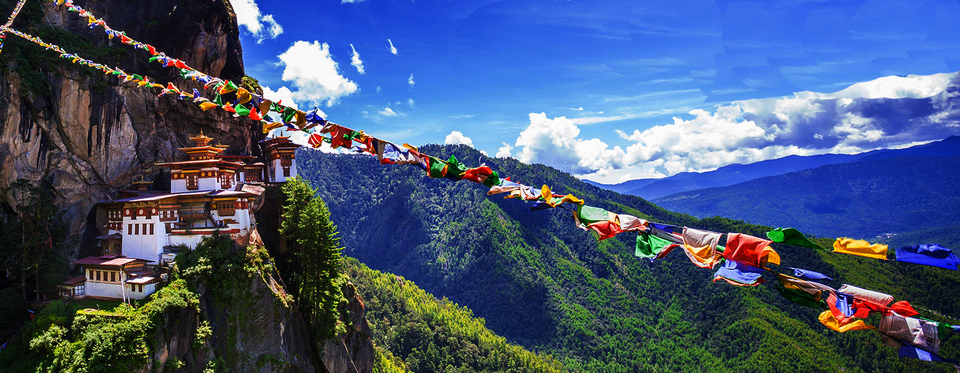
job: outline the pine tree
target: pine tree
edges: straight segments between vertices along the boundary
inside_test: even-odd
[[[287,242],[288,272],[293,278],[291,284],[305,317],[313,327],[316,335],[321,340],[335,336],[338,317],[338,305],[343,298],[341,288],[343,278],[340,272],[342,267],[337,228],[330,219],[330,212],[321,198],[313,197],[315,193],[301,178],[285,182],[283,189],[287,197],[287,202],[284,207],[282,228]]]

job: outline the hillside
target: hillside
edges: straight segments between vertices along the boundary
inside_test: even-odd
[[[471,309],[493,331],[528,349],[552,354],[570,370],[622,372],[651,371],[890,371],[950,371],[944,367],[896,358],[896,350],[881,345],[879,336],[869,332],[839,334],[826,330],[817,320],[817,311],[787,302],[771,287],[739,288],[710,281],[712,272],[695,267],[679,252],[655,264],[633,257],[635,236],[627,233],[603,242],[573,226],[569,212],[561,209],[532,212],[521,202],[485,195],[485,189],[473,183],[431,179],[412,166],[381,166],[370,156],[330,155],[304,149],[298,155],[298,168],[326,200],[343,238],[345,253],[376,270],[395,273],[413,281],[428,292]],[[826,273],[835,279],[886,292],[919,305],[952,315],[960,314],[960,305],[953,290],[960,285],[960,275],[950,273],[815,252],[805,248],[777,247],[785,263]],[[585,184],[567,174],[541,165],[524,165],[512,159],[489,159],[466,146],[426,146],[420,150],[443,158],[455,153],[459,159],[484,161],[503,175],[531,185],[550,184],[557,193],[573,193],[594,206],[663,222],[725,232],[730,231],[762,236],[767,228],[719,218],[701,220],[664,210],[637,197],[622,195]],[[955,342],[945,341],[944,356],[960,356]],[[937,284],[921,290],[903,284]]]
[[[827,154],[808,156],[795,155],[747,164],[736,164],[724,166],[712,171],[696,173],[689,172],[681,173],[661,179],[645,179],[631,180],[611,185],[589,182],[590,184],[621,193],[639,196],[649,200],[655,200],[670,195],[701,189],[728,186],[763,177],[773,176],[815,168],[827,165],[910,156],[935,157],[953,157],[960,156],[960,136],[952,136],[943,140],[901,149],[878,150],[857,154]]]
[[[927,157],[903,157],[825,166],[809,170],[753,180],[732,186],[692,191],[661,198],[654,201],[667,208],[700,216],[723,216],[771,226],[792,226],[810,234],[831,237],[846,236],[868,238],[888,233],[900,234],[921,230],[960,226],[960,217],[955,212],[960,206],[960,157],[933,158]]]

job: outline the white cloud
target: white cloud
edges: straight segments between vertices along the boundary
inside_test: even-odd
[[[382,87],[380,86],[376,86],[376,91],[378,94],[381,93],[382,89]]]
[[[259,7],[254,0],[230,0],[232,8],[236,14],[237,20],[239,25],[244,26],[257,40],[258,45],[265,39],[273,39],[283,32],[283,28],[275,21],[272,14],[261,14]]]
[[[568,109],[578,111],[582,111],[584,110],[582,106],[581,107],[575,108],[570,108]]]
[[[395,117],[399,114],[389,107],[385,107],[385,108],[379,111],[378,110],[378,114],[384,117]]]
[[[455,115],[449,116],[449,118],[456,119],[462,119],[471,118],[475,116],[476,115],[470,114],[464,114],[460,115]]]
[[[395,54],[393,55],[398,55],[398,51],[397,49],[392,42],[392,40],[388,38],[389,48],[390,53]]]
[[[331,106],[341,97],[355,93],[358,89],[357,84],[341,75],[338,65],[333,59],[329,51],[329,47],[326,43],[298,41],[278,57],[285,67],[281,78],[292,83],[298,89],[292,93],[294,99],[312,103],[326,102],[327,106]]]
[[[484,156],[490,157],[489,156],[489,154],[484,150],[480,150],[479,152]]]
[[[460,131],[453,131],[445,137],[444,143],[447,145],[454,145],[461,144],[473,147],[472,139],[466,136]]]
[[[695,109],[673,118],[672,122],[630,132],[616,131],[629,145],[611,147],[601,139],[582,139],[578,125],[626,119],[637,114],[570,119],[563,117],[548,118],[545,113],[530,113],[528,127],[519,134],[513,148],[505,144],[497,156],[513,154],[524,163],[542,163],[595,180],[614,182],[630,179],[668,176],[681,172],[702,172],[735,163],[749,163],[792,155],[811,155],[829,153],[855,153],[945,138],[956,133],[960,119],[960,94],[944,90],[956,74],[938,74],[934,76],[882,79],[860,84],[834,94],[800,92],[790,97],[744,100],[718,106],[712,110]]]
[[[283,105],[297,109],[300,109],[293,98],[293,93],[290,89],[285,86],[281,86],[277,91],[273,91],[270,87],[266,86],[262,86],[264,97],[273,101],[278,102],[282,101]]]
[[[415,83],[413,74],[411,73],[408,79],[408,83],[412,89]]]
[[[407,103],[408,103],[409,106],[413,108],[416,108],[414,99],[410,98],[409,98]]]
[[[341,4],[352,3],[358,3],[366,1],[367,0],[341,0]]]
[[[499,148],[495,156],[496,158],[500,158],[511,157],[512,154],[511,154],[513,147],[507,143],[503,142],[502,144],[503,146]]]
[[[871,81],[856,83],[840,91],[829,93],[803,92],[797,93],[798,97],[807,99],[858,98],[923,98],[933,96],[945,90],[957,73],[940,73],[942,74],[924,75],[890,76],[878,78]]]
[[[363,62],[360,57],[359,54],[354,47],[352,43],[350,45],[352,52],[351,65],[355,67],[359,74],[365,74],[364,65],[363,67]]]

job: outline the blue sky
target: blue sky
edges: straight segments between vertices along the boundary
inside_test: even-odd
[[[467,143],[491,155],[512,156],[526,162],[548,164],[583,177],[606,182],[708,170],[730,163],[745,163],[788,155],[862,151],[935,140],[960,132],[955,116],[914,109],[896,125],[875,107],[913,99],[949,99],[943,91],[960,67],[960,3],[956,0],[908,1],[722,1],[711,0],[619,1],[312,1],[231,0],[239,16],[246,71],[268,88],[267,97],[293,99],[302,110],[318,106],[333,121],[396,143]]]

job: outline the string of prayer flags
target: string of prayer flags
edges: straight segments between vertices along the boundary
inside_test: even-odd
[[[920,244],[922,245],[904,246],[897,248],[895,252],[897,261],[937,267],[953,270],[958,270],[958,264],[960,264],[960,259],[949,249],[936,244]]]
[[[756,286],[765,281],[760,277],[765,270],[761,268],[730,260],[726,260],[720,268],[715,272],[713,282],[722,279],[733,285],[740,286]]]
[[[774,242],[806,247],[815,249],[826,250],[826,249],[814,243],[808,239],[798,230],[794,228],[777,228],[772,231],[767,232],[767,237]]]
[[[682,232],[682,235],[684,252],[694,265],[703,268],[713,268],[722,257],[716,250],[722,235],[721,233],[712,232],[685,227]]]
[[[725,259],[735,261],[754,267],[764,267],[769,263],[780,265],[780,257],[773,249],[769,247],[771,241],[748,235],[739,233],[730,233],[727,237],[726,250],[722,253]]]
[[[887,252],[888,246],[883,244],[871,244],[864,240],[856,240],[849,238],[839,238],[833,243],[834,252],[869,257],[882,260],[887,260]]]
[[[793,270],[796,277],[805,279],[810,280],[828,280],[833,281],[833,279],[821,273],[809,270],[802,269],[793,267],[785,267],[792,270]]]

